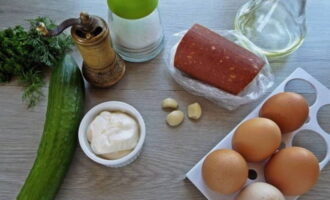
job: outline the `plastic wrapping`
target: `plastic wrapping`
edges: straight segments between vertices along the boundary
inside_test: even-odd
[[[239,106],[250,103],[256,100],[262,96],[266,91],[269,88],[274,84],[274,80],[269,63],[266,57],[262,54],[257,51],[257,47],[244,36],[241,34],[233,30],[224,30],[215,32],[226,38],[247,49],[255,54],[264,60],[266,64],[263,68],[257,75],[251,83],[241,92],[237,96],[231,94],[212,86],[192,78],[188,75],[182,72],[174,67],[174,59],[177,47],[182,38],[187,31],[180,32],[173,35],[168,44],[170,51],[167,66],[170,73],[174,80],[179,84],[188,92],[195,95],[204,97],[209,100],[221,107],[231,110],[237,109]]]

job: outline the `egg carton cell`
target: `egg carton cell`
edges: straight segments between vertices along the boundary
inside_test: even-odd
[[[319,124],[323,130],[329,134],[330,134],[330,125],[329,121],[330,115],[330,104],[326,104],[328,105],[324,105],[318,110],[317,115],[317,119]]]
[[[284,90],[286,92],[294,92],[299,94],[303,96],[307,101],[309,105],[310,106],[314,104],[316,100],[316,96],[317,96],[315,87],[309,82],[302,79],[292,79],[286,83]]]
[[[323,137],[322,137],[317,133],[311,130],[301,130],[293,137],[292,146],[296,146],[303,147],[309,150],[314,153],[314,155],[318,158],[319,162],[322,162],[324,159],[325,158],[327,149],[326,142]]]

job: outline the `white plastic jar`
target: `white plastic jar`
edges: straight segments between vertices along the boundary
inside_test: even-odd
[[[132,62],[142,62],[150,60],[157,56],[160,53],[164,46],[164,36],[158,9],[158,0],[146,0],[142,1],[138,0],[108,0],[109,11],[108,18],[113,45],[114,48],[124,60]]]

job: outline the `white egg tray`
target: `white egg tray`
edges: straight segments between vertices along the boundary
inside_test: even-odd
[[[330,90],[327,88],[301,68],[298,68],[287,78],[259,105],[248,115],[243,119],[241,123],[247,120],[258,116],[259,111],[264,102],[271,96],[284,91],[286,86],[288,82],[295,79],[302,80],[309,82],[315,88],[317,95],[315,102],[310,108],[309,117],[310,120],[297,130],[291,133],[283,135],[282,140],[286,147],[292,146],[293,139],[296,134],[303,130],[311,130],[320,135],[324,140],[326,144],[327,148],[327,152],[325,157],[319,164],[321,170],[326,166],[330,159],[330,134],[326,133],[320,126],[317,120],[317,115],[318,111],[321,107],[325,105],[330,104]],[[185,175],[201,192],[208,200],[234,200],[238,192],[234,194],[230,195],[222,195],[211,190],[205,185],[201,173],[201,167],[203,162],[205,158],[208,154],[207,154]],[[266,161],[262,163],[248,163],[249,169],[254,169],[257,173],[257,178],[253,180],[248,179],[245,185],[255,182],[265,182],[263,171],[264,166]],[[239,123],[235,128],[212,149],[209,153],[217,149],[232,149],[231,141],[233,134],[235,130],[239,125]],[[286,200],[295,200],[299,198],[299,196],[285,196]]]

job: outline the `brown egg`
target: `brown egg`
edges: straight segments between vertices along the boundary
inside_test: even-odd
[[[248,173],[248,167],[246,162],[240,154],[235,151],[228,149],[220,149],[222,150],[217,150],[210,153],[205,159],[202,166],[202,176],[205,183],[210,189],[219,193],[224,194],[231,194],[238,191],[245,183],[247,181]]]
[[[292,196],[295,195],[301,195],[311,189],[316,183],[319,176],[320,170],[319,166],[318,161],[314,154],[308,150],[304,148],[298,147],[290,147],[279,151],[272,157],[266,165],[264,173],[265,173],[265,178],[267,182],[273,185],[283,192],[283,194]]]
[[[307,102],[304,97],[296,93],[288,92],[282,92],[271,97],[264,103],[259,113],[259,116],[262,117],[268,118],[274,121],[280,128],[283,133],[288,133],[293,131],[301,127],[304,123],[308,117],[309,111],[309,107]]]
[[[281,141],[281,133],[280,129],[274,121],[264,118],[253,118],[244,122],[236,129],[232,139],[232,144],[233,148],[243,156],[247,161],[252,162],[258,162],[263,160],[267,158],[273,154],[277,150],[280,145]]]

